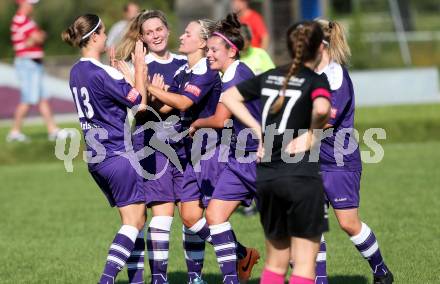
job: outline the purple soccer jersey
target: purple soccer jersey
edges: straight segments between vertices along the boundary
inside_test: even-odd
[[[175,53],[170,53],[169,59],[163,60],[155,57],[153,54],[149,53],[145,58],[145,60],[148,66],[148,71],[150,78],[155,74],[159,74],[163,75],[165,84],[169,87],[173,82],[174,76],[179,68],[187,63],[186,56],[174,54]]]
[[[141,102],[141,96],[139,92],[129,84],[125,80],[120,72],[109,66],[105,65],[94,59],[90,58],[82,58],[72,68],[70,76],[70,86],[77,109],[82,130],[85,137],[87,150],[92,152],[94,157],[99,158],[103,155],[107,158],[126,152],[132,151],[132,147],[127,149],[124,140],[124,129],[130,131],[130,127],[125,127],[125,123],[127,116],[127,107],[130,108]],[[89,169],[92,170],[99,168],[99,163],[93,163],[89,162]],[[104,145],[105,151],[97,151],[96,141]],[[130,133],[125,133],[125,135],[131,138]]]
[[[247,65],[237,60],[231,64],[225,72],[222,78],[222,92],[224,92],[231,87],[235,86],[241,82],[252,78],[255,76],[251,69]],[[238,149],[246,151],[253,151],[257,150],[258,146],[258,140],[251,138],[250,131],[244,136],[239,136],[240,132],[247,127],[238,120],[233,118],[234,131],[234,135],[233,140],[231,144],[231,149]],[[257,121],[261,121],[261,103],[259,99],[253,99],[255,100],[246,101],[245,104],[247,108],[251,114]],[[237,141],[237,137],[241,138]],[[246,133],[241,133],[243,135]]]
[[[148,72],[150,80],[154,74],[159,74],[163,76],[165,84],[167,88],[172,84],[176,71],[187,62],[186,57],[184,56],[178,55],[171,53],[169,59],[163,60],[155,57],[153,54],[149,53],[145,58],[148,68]],[[168,143],[173,144],[175,150],[181,154],[183,154],[179,148],[182,148],[182,143],[178,143],[175,146],[172,140],[168,139],[169,136],[163,121],[173,115],[179,116],[178,110],[174,110],[166,114],[158,114],[163,122],[159,122],[159,117],[151,112],[148,112],[144,115],[137,118],[136,123],[136,130],[147,121],[156,121],[155,130],[156,134],[163,139],[167,140]],[[144,145],[148,145],[153,132],[148,130],[147,130],[142,133],[135,136],[134,138],[136,146],[135,147],[136,150],[141,149]],[[177,123],[174,128],[179,132],[181,128],[179,123]]]
[[[172,85],[170,86],[169,91],[175,93],[188,97],[194,104],[187,110],[181,113],[181,117],[182,125],[184,129],[188,128],[195,119],[208,117],[214,114],[221,92],[221,80],[218,72],[210,69],[208,62],[206,58],[201,58],[191,69],[187,64],[181,67],[177,72]],[[224,163],[218,162],[218,147],[215,147],[215,154],[209,159],[200,161],[200,166],[203,171],[196,171],[191,163],[188,163],[184,175],[183,189],[180,198],[182,202],[202,199],[207,202],[203,196],[210,196],[216,184],[219,174],[224,169]],[[189,161],[192,161],[191,151],[193,140],[186,136],[185,141],[186,152]],[[205,141],[203,141],[200,154],[204,154],[207,150]],[[218,136],[218,141],[220,140],[220,136]]]
[[[151,174],[156,175],[156,179],[150,180],[144,180],[143,184],[146,194],[146,203],[149,205],[155,202],[178,202],[179,199],[176,193],[181,192],[181,186],[183,178],[183,174],[171,161],[165,154],[156,150],[154,154],[140,162],[143,168]],[[159,118],[151,112],[144,117],[136,120],[137,127],[148,121],[156,121],[154,130],[146,130],[138,135],[135,149],[138,150],[149,144],[152,136],[154,135],[159,139],[171,145],[179,157],[180,164],[185,170],[186,164],[184,146],[183,141],[174,142],[169,136],[169,129],[164,121],[172,115],[179,116],[179,111],[174,110],[167,114],[160,114],[161,121],[157,121]],[[163,76],[167,88],[172,84],[174,76],[177,70],[187,62],[186,57],[171,53],[169,59],[165,60],[159,59],[150,53],[144,58],[148,66],[148,71],[150,78],[155,74],[159,74]],[[180,132],[180,121],[174,126],[174,130]]]
[[[187,97],[195,103],[187,110],[181,113],[183,127],[189,127],[192,122],[199,118],[205,118],[214,115],[221,92],[221,81],[218,72],[210,69],[209,64],[206,58],[203,58],[191,68],[186,64],[184,65],[177,71],[172,84],[169,89],[169,92],[178,93]]]
[[[242,81],[247,80],[254,77],[255,76],[251,69],[246,65],[238,60],[236,60],[229,66],[225,72],[222,77],[222,92],[224,92],[228,89],[236,85]]]
[[[127,83],[120,72],[91,58],[83,58],[73,66],[70,75],[70,86],[77,109],[80,123],[86,142],[86,147],[90,154],[88,165],[92,176],[108,199],[111,206],[124,206],[135,203],[144,202],[145,198],[143,192],[139,186],[141,180],[131,162],[136,160],[130,144],[124,142],[126,138],[131,139],[130,127],[125,124],[127,117],[127,109],[141,102],[141,96],[137,90]]]
[[[171,53],[169,60],[162,60],[157,58],[150,53],[146,57],[145,59],[148,66],[148,72],[151,78],[154,74],[159,74],[163,76],[167,90],[172,84],[177,71],[180,68],[187,63],[186,56],[179,55]],[[169,139],[169,133],[165,122],[163,122],[156,124],[157,128],[155,130],[157,135],[163,139],[167,139],[169,143],[173,145],[180,157],[184,156],[183,145],[181,141],[176,143],[171,139]],[[172,115],[179,116],[179,111],[174,110],[167,114],[160,114],[163,121]],[[181,130],[180,123],[177,123],[174,127],[176,131],[180,132]]]
[[[343,156],[343,166],[338,166],[336,160],[336,153],[341,153],[342,148],[347,148],[349,141],[354,141],[353,135],[350,140],[347,133],[343,139],[337,139],[339,133],[348,132],[350,136],[354,134],[350,130],[354,128],[354,116],[355,106],[353,86],[347,70],[335,62],[331,62],[324,70],[330,84],[331,92],[331,117],[328,123],[334,126],[333,136],[326,138],[322,141],[320,155],[320,164],[323,182],[327,200],[336,209],[358,208],[360,201],[359,191],[362,166],[360,156],[359,147],[351,154]]]
[[[231,149],[227,164],[219,179],[212,196],[213,199],[242,201],[243,205],[248,206],[250,205],[255,194],[256,188],[256,162],[252,162],[240,163],[236,158],[236,149],[247,151],[255,151],[258,147],[258,140],[252,138],[250,134],[243,136],[239,134],[246,126],[236,119],[233,119],[234,131],[234,135],[231,144]],[[222,90],[223,92],[243,81],[253,78],[254,74],[246,65],[237,60],[227,68],[222,78]],[[260,102],[259,98],[244,103],[252,115],[257,121],[261,121]]]
[[[193,105],[187,110],[180,113],[182,126],[182,130],[188,129],[192,122],[200,118],[205,118],[214,114],[221,94],[221,80],[218,72],[210,69],[209,64],[206,58],[203,58],[191,68],[189,68],[188,64],[183,65],[176,73],[173,83],[168,90],[173,93],[178,93],[188,98],[193,101]],[[188,156],[192,145],[192,139],[185,139],[185,145]]]
[[[331,62],[323,71],[326,75],[329,81],[331,90],[331,117],[328,123],[334,126],[333,136],[324,139],[321,145],[320,158],[321,170],[330,171],[360,171],[362,168],[360,156],[359,147],[351,154],[343,156],[344,166],[338,166],[335,157],[335,153],[341,153],[342,148],[347,148],[349,140],[348,134],[346,135],[342,146],[342,141],[338,143],[339,139],[335,139],[340,131],[354,128],[355,99],[353,86],[347,70],[335,62]],[[353,133],[349,132],[352,137],[350,141],[354,141]]]

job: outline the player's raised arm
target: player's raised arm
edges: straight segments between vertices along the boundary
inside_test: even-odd
[[[134,55],[132,56],[135,70],[135,88],[138,90],[142,97],[140,110],[145,110],[147,102],[146,87],[147,80],[145,80],[147,71],[147,67],[145,63],[146,50],[143,45],[142,41],[138,40],[136,43]]]

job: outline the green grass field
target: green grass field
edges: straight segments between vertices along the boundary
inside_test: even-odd
[[[62,162],[54,157],[54,144],[45,141],[44,127],[29,127],[24,130],[33,138],[32,144],[4,144],[7,128],[0,128],[0,204],[2,215],[0,219],[0,283],[96,283],[103,267],[108,247],[119,226],[119,218],[116,210],[109,208],[104,197],[89,175],[84,162],[79,159],[74,160],[74,173],[66,173]],[[440,105],[390,108],[360,109],[358,113],[358,124],[362,130],[371,127],[385,127],[388,139],[383,145],[385,152],[384,160],[377,164],[363,164],[361,217],[373,229],[379,241],[385,260],[395,275],[396,283],[440,283],[439,267],[440,229],[438,222],[440,218],[440,176],[437,168],[440,157],[440,141],[438,132],[440,128]],[[368,266],[335,222],[335,218],[331,214],[331,230],[326,236],[328,243],[328,268],[330,283],[341,284],[356,284],[371,283],[371,274]],[[242,244],[256,247],[261,251],[264,259],[264,240],[258,217],[245,217],[236,213],[231,221]],[[181,222],[176,217],[173,227],[169,267],[170,283],[185,283],[186,270],[181,243]],[[207,246],[204,274],[208,283],[221,283],[221,277],[212,249]],[[401,134],[399,124],[408,129],[424,124],[425,130],[416,129],[417,137],[406,131]],[[262,260],[254,270],[252,283],[257,283],[263,264]],[[117,283],[127,283],[126,273],[122,272]],[[145,279],[149,279],[148,264]]]

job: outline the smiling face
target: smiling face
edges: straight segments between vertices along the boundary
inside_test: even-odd
[[[217,36],[213,36],[208,39],[207,45],[208,49],[207,56],[211,69],[215,70],[219,70],[223,72],[228,68],[231,63],[235,61],[234,57],[236,53],[232,48],[227,48],[223,39]]]
[[[197,22],[192,22],[190,23],[189,23],[185,30],[184,35],[183,33],[180,37],[180,41],[179,52],[180,52],[187,55],[193,53],[206,46],[206,42],[200,37],[201,27]]]
[[[145,21],[142,25],[142,34],[141,38],[144,43],[147,44],[149,51],[156,53],[160,53],[164,52],[167,48],[169,35],[170,34],[168,29],[162,21],[158,18],[152,18]]]

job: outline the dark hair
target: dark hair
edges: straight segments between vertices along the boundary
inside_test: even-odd
[[[83,37],[89,33],[95,28],[94,32],[99,34],[102,28],[102,23],[95,29],[101,19],[97,15],[91,14],[86,14],[76,18],[74,22],[67,29],[61,33],[62,40],[72,46],[81,48],[86,47],[90,39],[91,35],[83,39]]]
[[[241,24],[241,33],[243,37],[245,40],[250,41],[252,40],[252,33],[248,25],[246,24]]]
[[[306,62],[313,60],[317,57],[320,45],[321,45],[324,38],[324,34],[321,27],[317,22],[309,21],[305,21],[303,22],[297,23],[290,27],[287,32],[287,48],[292,60],[288,73],[287,73],[279,96],[271,108],[271,113],[277,113],[281,108],[284,102],[284,93],[288,86],[288,83],[291,77],[297,75],[300,69],[304,64]]]
[[[215,26],[213,32],[210,36],[215,36],[215,32],[222,34],[224,36],[238,48],[235,59],[239,59],[239,53],[244,47],[244,39],[241,33],[240,29],[241,25],[236,14],[234,13],[229,13],[226,18],[218,22]],[[231,48],[230,44],[224,40],[227,49]]]

